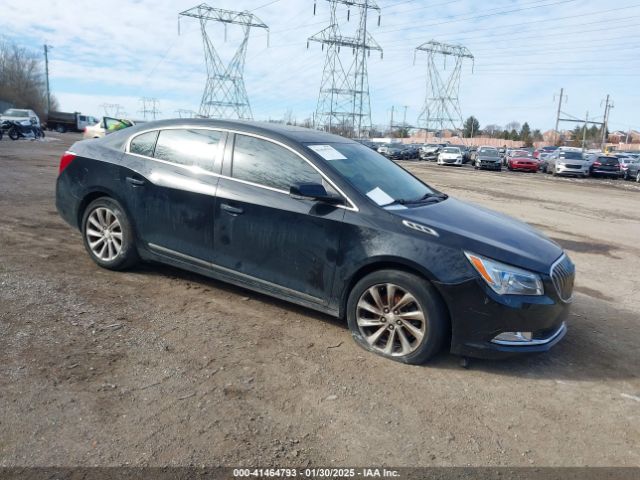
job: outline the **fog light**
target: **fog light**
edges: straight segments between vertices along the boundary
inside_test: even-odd
[[[505,332],[498,335],[492,339],[492,343],[497,343],[510,342],[508,343],[517,342],[530,342],[532,339],[532,332]]]

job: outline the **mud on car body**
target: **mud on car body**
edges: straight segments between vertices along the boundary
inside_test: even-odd
[[[561,248],[534,228],[499,213],[448,197],[366,146],[338,136],[296,127],[250,122],[184,119],[160,121],[134,126],[100,139],[78,142],[62,157],[55,201],[61,217],[81,231],[88,254],[100,266],[116,270],[130,267],[140,260],[162,262],[258,291],[346,319],[355,341],[369,351],[407,363],[424,363],[446,345],[452,353],[466,356],[501,357],[518,353],[548,350],[563,337],[572,294],[574,265]]]

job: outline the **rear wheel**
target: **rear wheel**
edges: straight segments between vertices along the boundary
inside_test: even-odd
[[[639,183],[640,183],[640,170],[639,170],[636,176],[636,182]]]
[[[135,241],[132,227],[121,205],[113,199],[108,197],[102,197],[91,202],[85,210],[82,222],[82,233],[85,247],[91,258],[101,267],[113,270],[122,270],[133,266],[139,259],[135,245]]]
[[[441,349],[448,323],[448,318],[443,304],[433,287],[420,277],[403,271],[381,270],[366,276],[357,283],[350,293],[347,305],[347,318],[349,327],[356,342],[365,349],[390,359],[411,364],[420,364],[432,357]]]
[[[625,169],[624,173],[624,177],[623,175],[624,180],[629,180],[631,178],[627,169],[626,171]]]

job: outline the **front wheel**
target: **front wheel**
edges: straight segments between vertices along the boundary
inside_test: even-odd
[[[640,183],[640,170],[639,170],[636,176],[636,182],[639,183]]]
[[[120,204],[114,199],[107,197],[102,197],[91,202],[85,210],[82,222],[82,233],[85,247],[93,261],[103,268],[114,270],[122,270],[133,266],[139,259],[135,244],[135,238],[131,224]]]
[[[443,304],[434,288],[422,278],[416,275],[401,271],[389,270],[380,270],[366,276],[355,285],[349,295],[347,306],[347,319],[354,341],[367,350],[390,359],[410,364],[422,364],[440,351],[447,330],[448,318]]]
[[[17,139],[21,136],[20,135],[16,128],[11,128],[8,132],[9,138],[12,140],[19,140]]]
[[[631,178],[629,174],[628,170],[625,170],[623,179],[627,181]]]

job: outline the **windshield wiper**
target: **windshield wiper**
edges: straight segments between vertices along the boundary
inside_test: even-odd
[[[448,195],[443,193],[433,193],[429,192],[424,195],[420,198],[405,202],[406,203],[418,203],[430,201],[438,202],[444,200],[448,198]]]
[[[434,193],[430,192],[417,199],[396,199],[386,204],[380,206],[382,207],[386,207],[394,205],[402,205],[432,202],[438,202],[447,199],[449,195],[442,193]]]

